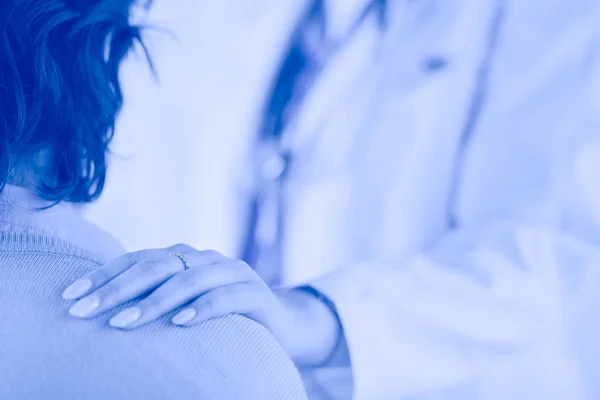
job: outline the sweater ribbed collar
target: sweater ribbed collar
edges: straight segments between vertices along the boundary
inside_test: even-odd
[[[126,252],[116,239],[98,227],[85,220],[82,215],[81,210],[83,206],[65,202],[61,202],[47,209],[41,209],[51,205],[52,203],[42,199],[27,189],[7,184],[0,196],[0,250],[9,251],[25,251],[32,250],[39,251],[58,252],[80,256],[85,256],[101,263],[106,262]]]

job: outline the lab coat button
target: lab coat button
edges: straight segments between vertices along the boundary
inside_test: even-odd
[[[448,62],[444,57],[440,56],[432,56],[425,60],[424,65],[426,71],[429,72],[435,72],[443,69],[447,66]]]

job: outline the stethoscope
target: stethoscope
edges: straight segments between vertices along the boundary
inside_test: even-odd
[[[369,16],[375,12],[381,29],[386,25],[386,0],[375,0],[370,2],[343,37],[333,42],[326,43],[317,55],[318,62],[314,65],[305,65],[306,61],[298,44],[307,24],[315,24],[319,35],[324,39],[326,30],[324,0],[314,0],[292,34],[286,55],[279,66],[279,73],[273,82],[270,95],[264,109],[262,121],[258,134],[258,143],[255,169],[256,173],[255,196],[252,202],[245,245],[241,257],[252,265],[257,229],[260,225],[261,213],[261,195],[270,191],[277,192],[277,215],[278,233],[283,232],[282,210],[283,208],[282,189],[291,166],[295,159],[293,151],[283,143],[288,133],[288,127],[295,117],[306,95],[320,75],[329,58],[336,54],[341,47],[350,40]],[[296,79],[303,69],[311,69],[308,79],[301,88],[296,87]]]
[[[246,259],[254,241],[254,237],[259,217],[259,199],[262,188],[267,187],[278,192],[278,211],[281,215],[284,206],[281,192],[294,158],[293,152],[281,146],[287,125],[294,116],[286,115],[285,107],[281,107],[281,102],[289,102],[294,94],[287,75],[282,73],[286,68],[286,63],[294,61],[289,59],[290,50],[281,64],[280,71],[272,86],[271,93],[264,110],[262,123],[258,134],[259,148],[267,149],[265,156],[261,158],[256,169],[260,175],[256,198],[252,207],[255,212],[251,212],[246,244],[242,258]],[[456,156],[456,160],[451,182],[447,211],[449,228],[456,228],[457,222],[454,213],[463,160],[480,115],[486,92],[486,83],[499,34],[503,15],[503,2],[499,1],[490,32],[487,49],[478,73],[476,89],[469,107],[467,123],[463,130]],[[311,82],[306,85],[306,91],[310,90],[311,85],[319,75],[327,59],[349,40],[371,13],[376,12],[382,29],[386,24],[386,0],[377,0],[370,3],[353,25],[344,38],[328,46],[322,62],[312,73]],[[288,49],[292,50],[304,24],[324,12],[324,0],[315,0],[308,9],[302,21],[291,36],[291,41]],[[433,69],[443,66],[443,60],[434,60],[426,66]],[[283,232],[281,219],[279,216],[279,232]],[[322,35],[326,28],[324,24],[320,26]],[[306,92],[299,96],[301,102]],[[296,103],[293,108],[298,108]]]

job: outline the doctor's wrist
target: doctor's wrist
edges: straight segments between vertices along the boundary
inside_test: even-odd
[[[312,287],[300,287],[278,291],[276,294],[288,312],[286,333],[280,339],[283,346],[299,368],[307,369],[318,368],[328,365],[349,363],[344,357],[347,353],[342,327],[333,304]]]
[[[310,295],[326,306],[335,319],[337,328],[335,338],[335,342],[328,352],[326,358],[317,363],[306,366],[312,369],[336,366],[344,366],[350,364],[349,355],[343,327],[336,307],[332,300],[316,289],[311,286],[301,286],[294,289]]]

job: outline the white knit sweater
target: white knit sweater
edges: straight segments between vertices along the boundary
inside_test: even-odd
[[[108,315],[92,320],[78,320],[68,316],[69,303],[61,299],[60,293],[70,282],[97,267],[123,251],[112,238],[80,218],[73,206],[63,204],[46,211],[32,210],[42,204],[21,188],[9,187],[0,197],[0,399],[236,399],[278,400],[306,398],[299,375],[292,362],[264,327],[242,316],[231,316],[210,321],[191,328],[178,328],[169,323],[167,317],[137,330],[125,332],[107,326]]]

